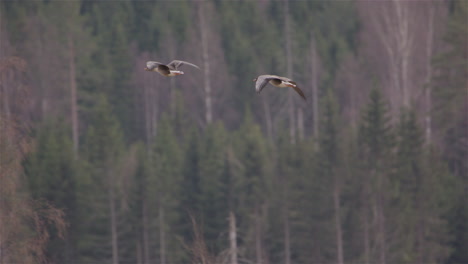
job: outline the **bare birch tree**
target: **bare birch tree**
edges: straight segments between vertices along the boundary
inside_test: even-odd
[[[78,154],[79,138],[78,118],[77,97],[77,91],[75,61],[75,50],[72,36],[70,35],[68,36],[69,54],[69,62],[70,94],[70,110],[72,127],[72,131],[73,149],[76,158]]]
[[[319,96],[318,89],[319,80],[318,79],[318,64],[317,46],[316,41],[313,35],[312,35],[310,43],[310,51],[311,55],[310,59],[311,71],[311,75],[310,82],[312,90],[312,114],[313,122],[312,120],[313,130],[313,136],[318,139],[319,129],[319,110],[318,101],[319,103],[318,96]]]
[[[212,107],[211,81],[210,78],[210,61],[208,49],[209,49],[208,34],[208,30],[206,22],[206,2],[198,2],[198,15],[200,27],[201,40],[202,56],[203,63],[204,81],[204,90],[205,112],[205,120],[206,124],[210,124],[213,120]]]
[[[283,192],[284,196],[283,203],[283,211],[284,245],[284,252],[285,264],[290,264],[291,262],[290,228],[288,198],[288,187],[287,177],[284,177],[285,181],[282,186],[283,186]],[[293,67],[291,46],[292,38],[290,21],[289,0],[284,0],[284,5],[285,9],[284,16],[285,49],[287,73],[288,78],[293,78]],[[292,144],[296,144],[296,139],[295,110],[293,96],[293,91],[290,89],[288,92],[288,99],[290,135],[290,140]]]
[[[414,15],[415,3],[408,1],[391,0],[389,1],[366,1],[358,2],[361,17],[363,17],[370,33],[369,37],[369,41],[373,41],[377,39],[383,50],[378,47],[368,47],[373,53],[374,59],[374,63],[383,62],[383,64],[379,65],[382,72],[380,72],[381,79],[384,83],[384,87],[390,100],[393,112],[397,112],[401,106],[409,107],[411,100],[411,83],[409,77],[411,64],[410,64],[415,46],[414,32],[415,28],[412,19]]]
[[[237,254],[238,256],[237,239],[236,220],[234,213],[231,211],[229,214],[229,235],[230,253],[229,251],[230,257],[230,264],[238,264],[238,259]]]

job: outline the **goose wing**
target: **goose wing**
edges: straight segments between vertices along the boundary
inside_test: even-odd
[[[280,76],[274,76],[278,79],[282,80],[282,81],[291,83],[295,86],[290,87],[293,88],[305,101],[306,99],[305,94],[303,92],[297,85],[294,81],[288,78]]]
[[[263,89],[268,83],[271,79],[274,79],[278,76],[271,75],[261,75],[257,77],[255,87],[257,93],[260,93]]]
[[[295,82],[293,80],[286,77],[279,76],[275,75],[269,75],[273,78],[275,78],[281,80],[285,82],[289,82],[295,84]]]
[[[196,68],[200,69],[197,65],[184,61],[178,60],[174,60],[170,62],[167,66],[172,69],[175,70],[176,70],[183,65],[189,65]]]
[[[164,65],[164,64],[159,62],[153,61],[148,61],[146,64],[147,68],[150,70],[151,70],[159,66],[160,65]]]
[[[304,94],[300,88],[296,85],[297,86],[292,87],[305,101],[306,99],[306,98]]]

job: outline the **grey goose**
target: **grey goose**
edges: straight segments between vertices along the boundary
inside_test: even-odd
[[[200,69],[197,65],[184,61],[178,60],[174,60],[167,64],[168,65],[159,62],[153,61],[148,61],[144,70],[157,72],[162,75],[165,76],[170,77],[184,74],[184,72],[179,70],[179,67],[186,64],[196,68]]]
[[[257,93],[260,93],[265,86],[269,83],[277,87],[283,88],[290,87],[294,89],[305,101],[307,99],[306,98],[304,94],[294,81],[288,78],[275,75],[261,75],[256,78],[252,81],[256,82],[255,87]]]

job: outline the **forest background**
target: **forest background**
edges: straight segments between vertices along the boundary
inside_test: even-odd
[[[431,1],[295,1],[291,0],[233,1],[92,1],[0,1],[0,263],[289,263],[468,263],[468,0]],[[308,98],[304,101],[292,91],[266,87],[259,96],[255,93],[253,79],[260,74],[275,74],[295,79]],[[175,58],[198,64],[201,70],[184,66],[185,75],[169,78],[143,70],[148,59],[167,63]]]

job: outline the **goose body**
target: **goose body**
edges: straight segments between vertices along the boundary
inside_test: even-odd
[[[185,73],[177,68],[181,67],[181,66],[186,64],[199,69],[200,68],[196,65],[185,61],[175,60],[174,60],[168,64],[167,65],[159,62],[153,61],[148,61],[144,70],[149,71],[157,72],[162,75],[165,76],[170,77],[184,74]]]
[[[269,83],[274,86],[282,88],[286,88],[288,87],[292,88],[305,100],[307,99],[306,98],[304,94],[294,81],[288,78],[280,76],[274,75],[261,75],[256,78],[252,81],[256,82],[255,87],[257,93],[260,93],[267,84]]]

